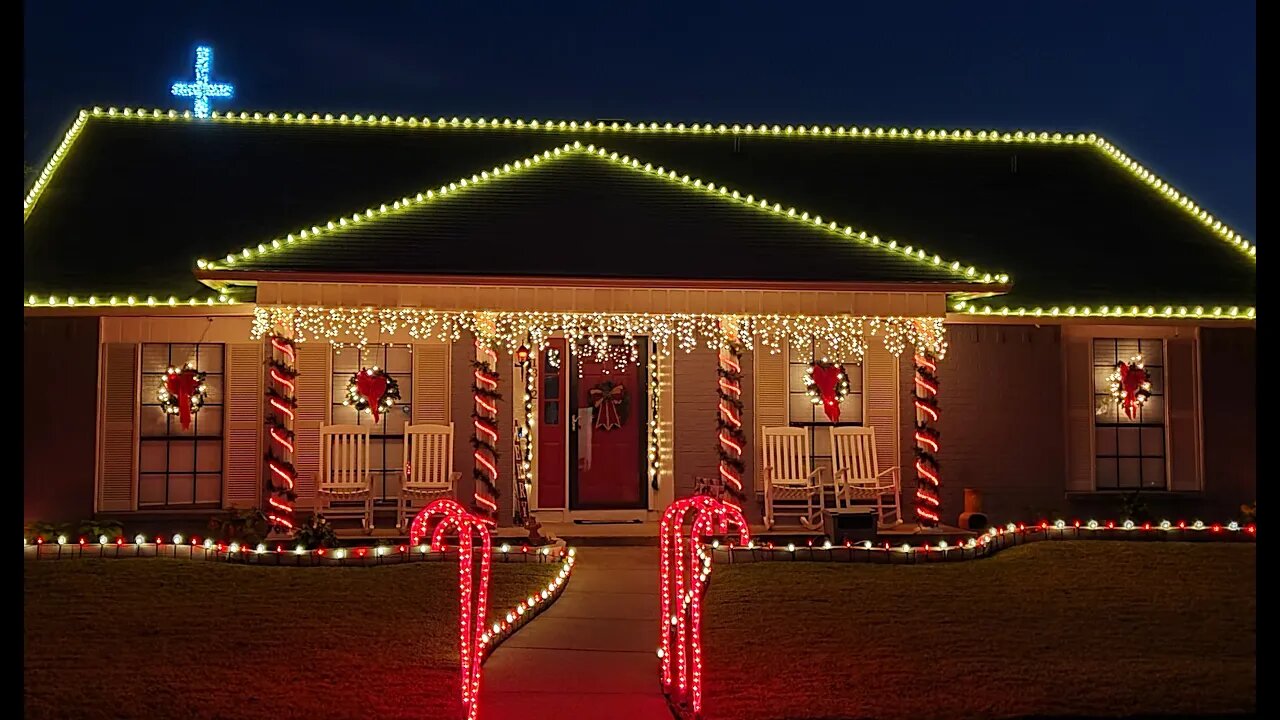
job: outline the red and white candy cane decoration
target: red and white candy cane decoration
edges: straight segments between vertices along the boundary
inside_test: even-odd
[[[292,531],[294,527],[294,514],[295,486],[297,474],[293,464],[294,436],[293,426],[296,409],[296,354],[293,342],[285,337],[273,334],[270,338],[271,358],[269,365],[267,429],[270,443],[266,460],[268,471],[268,520],[275,529]]]
[[[714,535],[728,535],[731,526],[737,526],[742,544],[750,541],[749,528],[745,518],[736,506],[709,496],[691,496],[677,500],[667,507],[660,524],[660,590],[661,675],[664,692],[679,704],[686,704],[695,716],[700,713],[702,696],[702,660],[701,631],[702,599],[711,575],[712,558],[703,541]],[[683,534],[685,520],[691,511],[695,514],[687,545]]]
[[[411,524],[409,544],[414,547],[430,534],[432,551],[441,552],[445,549],[445,536],[455,529],[458,536],[459,582],[459,623],[461,682],[461,696],[469,720],[477,718],[483,650],[482,636],[486,630],[492,547],[487,518],[470,512],[455,500],[446,498],[433,501],[420,511]],[[473,544],[477,534],[480,542],[479,575],[478,588],[474,578]],[[432,518],[442,516],[432,529]]]
[[[496,525],[499,471],[497,467],[498,427],[498,402],[501,397],[498,392],[497,353],[477,337],[472,387],[474,404],[472,437],[475,486],[473,493],[473,508],[492,525]]]
[[[719,466],[719,473],[732,500],[731,505],[739,511],[745,500],[742,478],[745,467],[743,456],[747,440],[743,427],[742,375],[741,366],[742,347],[739,338],[737,320],[730,317],[721,319],[722,340],[718,352],[718,404],[717,427]]]
[[[916,412],[915,445],[915,468],[917,476],[915,511],[919,525],[926,527],[935,527],[940,521],[940,500],[938,492],[940,484],[940,474],[936,455],[939,449],[939,434],[935,425],[939,418],[937,364],[928,352],[919,351],[914,354],[914,404]]]

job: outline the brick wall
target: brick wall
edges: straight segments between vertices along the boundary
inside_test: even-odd
[[[1204,461],[1205,465],[1205,520],[1224,520],[1237,515],[1240,504],[1254,501],[1256,497],[1257,433],[1256,330],[1252,328],[1203,328],[1200,335],[1202,383]]]
[[[23,414],[24,521],[80,521],[91,517],[94,509],[99,323],[96,317],[79,318],[24,318],[23,340],[24,378],[29,384]],[[73,399],[65,402],[41,402],[32,397],[39,388],[54,389],[64,397]],[[52,379],[41,383],[40,378]]]
[[[1059,328],[1051,326],[951,325],[948,329],[949,350],[939,366],[941,417],[939,421],[942,513],[943,523],[954,524],[963,509],[963,488],[976,488],[983,493],[983,510],[995,521],[1022,519],[1047,511],[1068,512],[1065,496],[1065,467],[1062,357]],[[915,484],[910,429],[914,417],[909,398],[912,369],[909,356],[904,358],[904,504],[909,505]]]

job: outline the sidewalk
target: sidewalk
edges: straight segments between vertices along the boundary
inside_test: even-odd
[[[660,691],[658,672],[658,553],[656,547],[579,547],[577,561],[567,589],[556,603],[496,649],[484,667],[479,715],[482,720],[605,719],[670,720],[671,714]]]

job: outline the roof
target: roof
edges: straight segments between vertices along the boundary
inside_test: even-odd
[[[967,312],[1073,305],[1156,311],[1186,306],[1252,307],[1256,293],[1256,247],[1106,141],[1093,135],[753,126],[478,121],[231,114],[202,122],[158,111],[83,113],[24,203],[24,283],[27,294],[146,292],[179,296],[210,292],[195,280],[195,258],[219,258],[201,274],[303,270],[426,274],[626,277],[778,281],[827,280],[936,283],[964,302],[958,283],[974,283],[973,291],[1004,290],[1001,274],[1012,276],[1009,293],[965,302]],[[435,197],[441,187],[576,144],[564,157],[448,199]],[[379,212],[402,198],[412,207]]]

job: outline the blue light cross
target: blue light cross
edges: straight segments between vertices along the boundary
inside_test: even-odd
[[[210,111],[210,98],[231,98],[234,93],[233,85],[225,83],[210,83],[209,78],[213,60],[212,48],[200,45],[196,49],[195,72],[195,81],[190,83],[177,82],[172,85],[171,92],[174,96],[194,98],[194,115],[198,118],[208,118]]]

